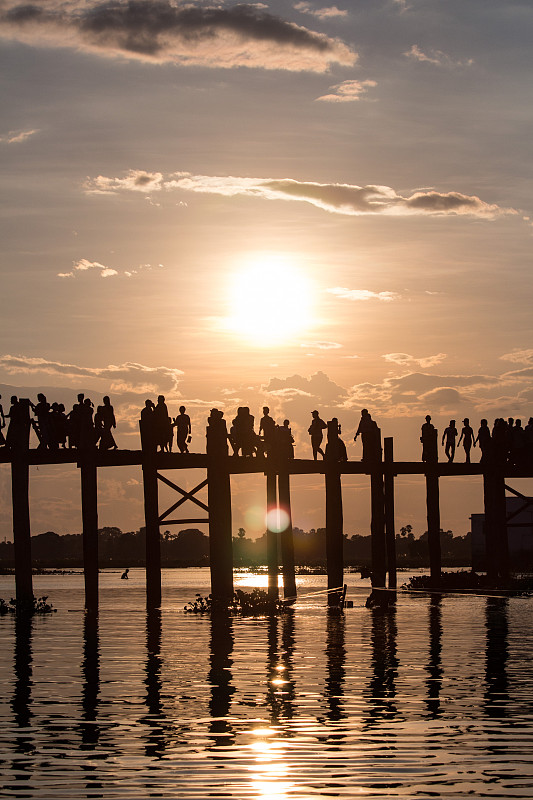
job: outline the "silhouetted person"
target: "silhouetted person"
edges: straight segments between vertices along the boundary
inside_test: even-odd
[[[116,428],[116,421],[113,406],[111,405],[109,396],[103,397],[103,405],[98,407],[95,419],[95,426],[98,424],[97,434],[99,434],[99,449],[103,450],[114,449],[118,449],[111,430],[112,428]]]
[[[361,409],[361,418],[354,438],[354,442],[357,441],[358,436],[361,435],[363,447],[362,461],[367,461],[372,459],[375,454],[376,444],[376,432],[377,424],[373,421],[371,416],[367,409]]]
[[[513,427],[511,431],[510,444],[510,462],[516,466],[522,466],[525,464],[526,456],[526,436],[520,419],[516,419]]]
[[[530,417],[527,424],[525,428],[526,456],[527,460],[530,465],[533,460],[533,417]]]
[[[160,447],[160,452],[169,451],[170,446],[169,442],[172,431],[171,422],[165,400],[164,395],[159,395],[154,410],[154,431],[156,447]]]
[[[506,463],[508,451],[507,425],[503,418],[497,418],[494,424],[492,434],[492,442],[493,456],[496,463],[502,465]]]
[[[226,422],[223,417],[223,411],[215,408],[211,410],[206,431],[207,443],[207,451],[208,455],[214,454],[224,456],[228,455],[228,448],[227,444],[229,438],[227,430]]]
[[[319,412],[315,409],[312,413],[312,422],[308,429],[308,432],[311,438],[312,451],[314,460],[317,460],[319,452],[324,458],[324,452],[321,447],[321,444],[323,440],[323,430],[327,428],[327,424],[319,417]]]
[[[25,399],[19,399],[15,396],[11,396],[11,408],[7,415],[9,418],[9,424],[6,436],[6,443],[10,450],[20,450],[27,449],[29,445],[29,426],[30,422],[29,415],[29,400]]]
[[[68,427],[68,420],[65,411],[65,406],[61,403],[57,403],[53,402],[51,409],[51,424],[54,446],[66,447]]]
[[[127,580],[128,578],[129,568],[126,568],[124,572],[122,573],[121,578],[123,580]]]
[[[6,440],[3,431],[6,425],[5,421],[5,417],[2,405],[0,402],[0,446],[6,446]],[[1,394],[0,397],[1,400]]]
[[[474,444],[478,444],[481,451],[481,457],[480,462],[485,463],[492,459],[492,439],[490,430],[487,419],[482,419],[480,425]]]
[[[455,420],[450,420],[449,426],[444,431],[442,438],[442,445],[445,446],[445,454],[448,459],[448,462],[453,462],[455,453],[456,443],[456,438],[458,434],[455,423]]]
[[[340,437],[341,427],[337,418],[333,418],[327,425],[327,440],[324,457],[326,461],[344,462],[348,461],[346,448],[345,444]]]
[[[144,408],[141,410],[140,417],[141,448],[145,449],[155,447],[154,402],[150,399],[146,399]]]
[[[174,418],[174,425],[176,429],[177,446],[181,453],[189,453],[188,444],[191,439],[191,424],[189,415],[185,414],[186,410],[184,406],[180,406],[179,411],[179,415]]]
[[[251,415],[248,407],[239,407],[236,416],[233,420],[230,432],[230,440],[232,444],[234,455],[238,455],[240,450],[242,456],[248,457],[252,456],[256,448],[256,435],[254,431],[254,417]]]
[[[44,394],[39,393],[37,397],[38,401],[36,405],[31,404],[34,413],[37,419],[37,424],[34,428],[37,434],[39,441],[38,449],[52,449],[53,443],[53,438],[51,420],[50,416],[51,408]]]
[[[294,459],[294,440],[290,426],[290,421],[285,419],[282,426],[276,426],[276,441],[275,450],[277,455],[281,458],[290,459]]]
[[[95,435],[93,419],[93,404],[89,398],[85,398],[79,410],[79,420],[80,424],[79,433],[79,448],[87,450],[95,447]]]
[[[420,440],[422,444],[422,461],[428,463],[433,463],[438,460],[437,441],[437,430],[431,422],[431,416],[426,414],[425,422],[422,426]]]
[[[264,453],[268,455],[272,449],[276,433],[276,424],[273,418],[269,414],[269,407],[263,407],[263,416],[260,421],[259,432],[259,436],[263,438],[262,444]]]
[[[474,432],[469,423],[469,418],[465,418],[463,421],[463,426],[458,444],[459,447],[462,441],[465,452],[466,458],[466,463],[470,463],[470,452],[472,445],[475,447],[475,439]]]
[[[67,416],[68,416],[68,430],[69,448],[78,448],[80,440],[81,410],[84,400],[84,394],[80,392],[77,396],[78,403],[74,404],[72,409]]]

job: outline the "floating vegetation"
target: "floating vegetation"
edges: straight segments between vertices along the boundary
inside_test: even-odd
[[[45,614],[57,612],[57,609],[47,602],[48,596],[36,597],[34,596],[31,602],[17,603],[16,599],[12,598],[7,602],[2,598],[0,598],[0,616],[12,613],[20,613],[32,615],[35,614]]]
[[[438,588],[434,584],[430,575],[417,575],[410,578],[408,582],[400,587],[404,589],[418,591],[430,590],[434,591],[470,593],[494,593],[503,595],[529,593],[533,591],[533,576],[511,577],[505,581],[499,581],[495,583],[494,579],[485,574],[481,575],[475,572],[467,570],[441,572]]]
[[[195,600],[189,602],[184,608],[185,613],[198,614],[203,614],[221,611],[234,615],[251,616],[261,616],[279,613],[287,608],[287,604],[278,599],[274,600],[270,598],[266,592],[256,588],[251,593],[236,589],[230,601],[214,600],[211,594],[205,597],[197,593]]]

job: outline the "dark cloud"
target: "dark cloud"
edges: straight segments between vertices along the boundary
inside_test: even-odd
[[[121,55],[150,61],[223,67],[246,66],[280,69],[325,71],[332,62],[350,65],[356,61],[356,54],[340,41],[285,20],[256,5],[238,4],[230,7],[177,5],[167,0],[117,0],[101,3],[84,2],[65,4],[53,0],[45,8],[32,4],[8,3],[0,18],[4,25],[3,35],[41,44],[81,48],[107,55]],[[39,37],[48,37],[48,43]]]

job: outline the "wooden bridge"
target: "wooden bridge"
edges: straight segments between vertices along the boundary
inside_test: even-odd
[[[487,571],[495,586],[505,582],[510,574],[507,534],[506,490],[524,499],[523,509],[530,504],[528,499],[506,484],[508,478],[533,478],[533,468],[520,468],[504,464],[438,463],[436,438],[431,462],[394,462],[392,438],[384,438],[382,451],[380,431],[369,456],[360,462],[340,461],[327,457],[323,460],[292,459],[269,456],[246,457],[228,455],[226,424],[221,415],[208,420],[206,454],[156,452],[156,446],[141,432],[142,450],[49,450],[29,448],[29,417],[26,434],[19,440],[17,449],[0,449],[0,463],[11,463],[16,593],[17,603],[24,604],[33,599],[29,495],[29,465],[74,463],[80,469],[83,530],[83,548],[86,609],[98,609],[98,528],[97,483],[99,469],[123,466],[142,467],[146,537],[146,595],[148,609],[161,605],[160,525],[208,523],[209,529],[211,584],[213,597],[222,601],[233,595],[232,523],[231,518],[231,475],[261,473],[266,476],[266,506],[268,510],[284,509],[288,523],[279,534],[272,522],[267,522],[268,592],[272,598],[278,597],[278,574],[280,561],[282,566],[284,598],[296,598],[296,588],[291,513],[290,480],[291,475],[323,474],[325,494],[328,603],[338,604],[343,583],[343,532],[342,475],[364,475],[370,476],[372,580],[373,588],[396,591],[394,480],[397,475],[425,475],[431,584],[438,589],[441,575],[439,481],[447,477],[479,475],[483,479]],[[182,489],[178,484],[180,470],[204,469],[207,477],[191,490]],[[159,486],[161,482],[177,493],[177,500],[167,509],[160,511]],[[176,517],[175,513],[189,500],[202,515],[195,518]],[[336,420],[328,423],[328,445],[338,437],[338,426]],[[208,494],[207,504],[195,496],[205,486]],[[175,481],[161,472],[174,471]]]

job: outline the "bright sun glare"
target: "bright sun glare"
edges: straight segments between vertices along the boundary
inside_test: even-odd
[[[312,319],[312,291],[311,282],[303,272],[282,256],[265,254],[255,258],[236,274],[230,290],[230,315],[228,321],[228,328],[254,345],[267,346],[275,344],[289,344],[293,338],[311,325]]]

